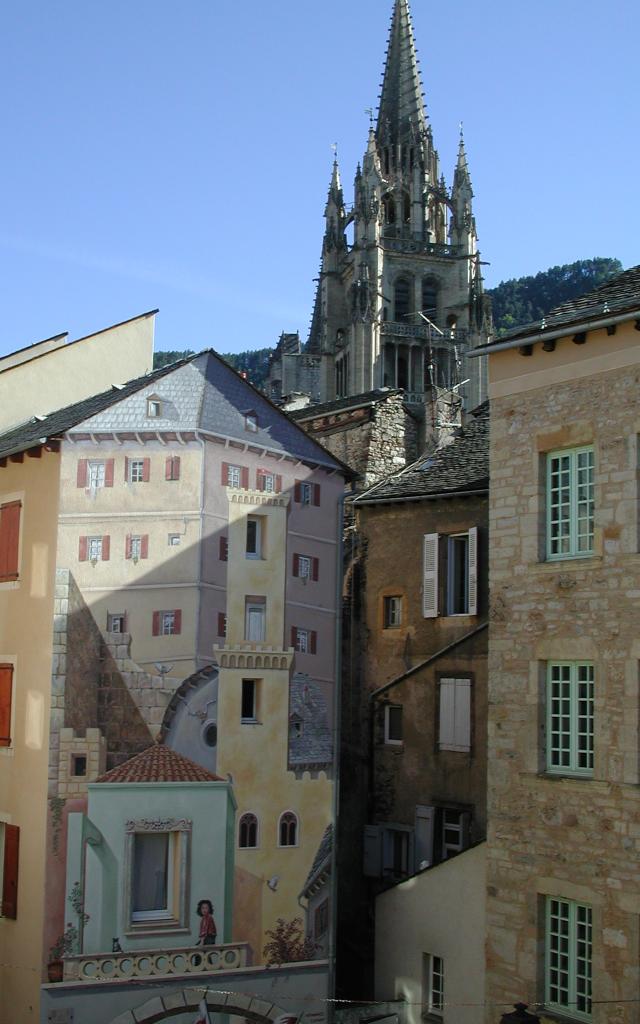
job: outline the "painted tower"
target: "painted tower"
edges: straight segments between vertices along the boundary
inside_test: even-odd
[[[309,394],[313,402],[326,402],[383,387],[403,388],[409,405],[419,407],[436,401],[440,389],[459,388],[469,409],[483,401],[486,391],[484,361],[466,359],[466,352],[487,340],[491,311],[484,295],[473,207],[473,194],[462,132],[451,189],[445,183],[425,109],[408,0],[395,0],[377,122],[371,123],[365,156],[355,175],[353,207],[346,206],[337,159],[334,163],[325,211],[326,222],[318,286],[308,342],[304,348],[297,336],[283,335],[273,355],[269,381],[270,394],[276,398],[298,390]],[[353,242],[348,243],[346,232],[352,224]]]

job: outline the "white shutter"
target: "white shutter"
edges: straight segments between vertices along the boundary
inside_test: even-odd
[[[454,746],[456,750],[465,751],[470,750],[471,726],[471,684],[469,679],[454,679],[455,686],[454,717]]]
[[[438,613],[438,534],[426,534],[423,539],[423,617],[436,617]]]
[[[381,830],[379,826],[365,826],[364,833],[364,845],[363,874],[367,877],[377,878],[381,877],[382,871],[382,856]]]
[[[468,531],[468,615],[477,615],[477,571],[478,559],[477,528],[473,527]]]
[[[455,742],[455,679],[440,679],[440,686],[439,731],[439,749],[452,749]]]

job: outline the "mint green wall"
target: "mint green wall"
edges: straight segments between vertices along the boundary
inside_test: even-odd
[[[200,921],[195,912],[198,899],[209,898],[214,904],[219,943],[231,942],[233,903],[235,804],[231,784],[227,782],[175,783],[106,783],[89,785],[88,816],[90,823],[101,833],[102,841],[97,845],[87,846],[86,857],[85,912],[91,916],[85,928],[83,952],[111,952],[113,936],[118,936],[123,950],[150,949],[169,949],[196,944]],[[123,918],[123,875],[127,820],[185,818],[192,822],[189,862],[187,866],[187,931],[128,936]],[[78,865],[78,851],[69,849],[68,868]]]

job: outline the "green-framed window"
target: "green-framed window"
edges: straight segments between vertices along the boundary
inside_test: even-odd
[[[546,766],[548,772],[564,774],[593,775],[594,723],[594,667],[592,663],[567,661],[547,663],[547,749]]]
[[[591,1021],[592,925],[592,910],[590,906],[573,901],[550,897],[546,897],[545,955],[545,1003],[548,1008],[580,1020]]]
[[[590,446],[567,450],[552,452],[547,455],[546,505],[547,521],[547,558],[551,560],[585,556],[592,554],[594,547],[594,449]]]

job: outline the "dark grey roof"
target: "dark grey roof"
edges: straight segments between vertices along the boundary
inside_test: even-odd
[[[357,408],[378,403],[387,399],[391,396],[403,393],[402,389],[381,388],[364,393],[319,404],[313,404],[287,413],[291,418],[297,421],[310,419],[346,409]]]
[[[389,477],[365,491],[354,499],[354,504],[367,504],[382,500],[395,499],[401,501],[408,498],[488,489],[489,479],[489,403],[485,402],[475,411],[474,418],[469,421],[454,440],[400,472]]]
[[[147,386],[151,389],[154,384],[183,364],[187,360],[181,360],[128,382],[120,388],[113,387],[106,391],[90,397],[50,413],[43,417],[34,417],[23,423],[12,427],[0,436],[0,458],[38,446],[48,440],[59,438],[65,433],[88,419],[95,417],[115,404],[125,400]]]
[[[190,356],[127,383],[120,389],[112,389],[55,412],[41,420],[33,419],[0,436],[0,457],[35,446],[45,438],[58,437],[71,429],[99,433],[122,431],[179,431],[200,430],[236,438],[336,470],[351,477],[353,473],[241,376],[211,349],[198,354]],[[163,415],[150,421],[147,416],[147,399],[152,396],[161,398]],[[258,430],[249,434],[245,427],[245,415],[248,411],[256,414]]]
[[[295,730],[290,729],[289,746],[289,767],[300,768],[307,766],[325,766],[331,764],[333,755],[332,737],[328,719],[327,704],[323,693],[319,686],[303,673],[295,673],[291,681],[289,714],[291,719],[300,721],[303,725],[299,735],[295,735]]]
[[[546,331],[554,331],[565,327],[578,326],[582,323],[600,319],[607,321],[616,316],[640,310],[640,266],[636,266],[618,275],[584,295],[567,301],[549,311],[543,319],[524,325],[493,339],[486,347],[489,351],[493,346],[521,338],[541,335]]]
[[[332,854],[333,846],[333,824],[329,824],[326,828],[312,865],[300,895],[303,895],[323,869],[329,866]]]

